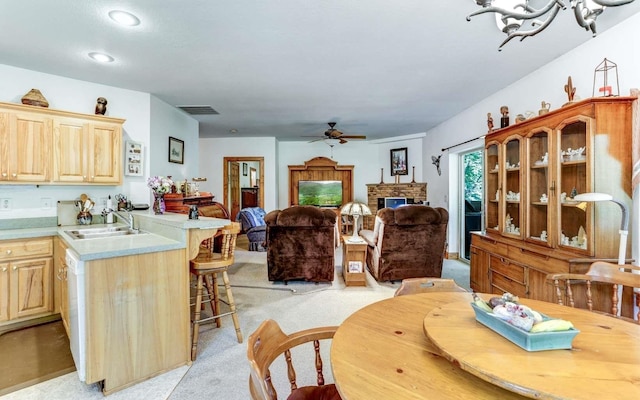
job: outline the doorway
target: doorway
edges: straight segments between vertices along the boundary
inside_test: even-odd
[[[264,157],[239,157],[224,157],[223,162],[223,204],[230,214],[230,219],[234,222],[242,206],[241,199],[241,191],[248,188],[254,192],[257,191],[257,207],[264,207]]]
[[[483,230],[482,211],[484,208],[483,191],[483,156],[484,154],[483,149],[476,149],[459,154],[459,170],[460,175],[459,182],[461,183],[460,194],[461,192],[459,210],[461,210],[459,219],[460,223],[460,258],[464,261],[470,261],[470,246],[471,236],[470,232]]]

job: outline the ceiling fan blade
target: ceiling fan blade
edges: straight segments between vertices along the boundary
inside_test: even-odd
[[[322,137],[321,138],[317,138],[308,142],[309,143],[317,142],[318,141],[324,140],[327,138]]]
[[[342,138],[338,138],[340,144],[344,144],[348,142],[348,141]]]
[[[342,138],[349,139],[366,139],[366,136],[362,135],[344,135],[340,137]]]

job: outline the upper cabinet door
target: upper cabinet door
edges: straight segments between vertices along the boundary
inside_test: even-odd
[[[526,142],[526,151],[528,175],[526,195],[527,213],[527,223],[525,239],[541,245],[552,247],[555,242],[555,229],[550,229],[554,224],[553,213],[556,196],[552,172],[555,165],[553,142],[553,129],[543,127],[534,130],[527,135]]]
[[[85,148],[87,147],[88,135],[88,125],[84,120],[69,118],[57,118],[54,122],[54,167],[53,180],[57,182],[78,183],[84,183],[88,181],[89,173],[87,164]]]
[[[521,196],[523,191],[523,176],[522,172],[524,168],[523,157],[523,138],[520,136],[511,136],[506,139],[503,144],[503,149],[504,159],[502,171],[503,175],[501,199],[504,201],[504,207],[502,213],[502,234],[511,237],[522,238],[523,234],[524,223],[522,200]]]
[[[116,124],[89,124],[89,134],[87,158],[89,167],[90,179],[91,183],[118,184],[121,182],[122,168],[122,161],[121,126]]]
[[[5,140],[3,146],[6,146],[5,155],[0,173],[0,179],[4,181],[25,182],[47,182],[50,178],[51,140],[52,120],[49,116],[25,112],[8,113],[8,130],[4,136]]]
[[[591,227],[592,223],[591,212],[586,212],[587,204],[574,201],[573,197],[578,194],[592,191],[592,172],[591,161],[593,157],[592,132],[594,121],[590,118],[582,116],[564,121],[558,128],[558,150],[556,154],[556,159],[559,165],[557,183],[559,211],[559,220],[558,243],[559,247],[569,248],[573,251],[577,250],[593,256],[593,236],[586,233],[592,232]]]
[[[499,173],[500,169],[500,147],[499,143],[495,141],[491,141],[486,144],[485,149],[485,211],[485,230],[499,232],[499,227],[500,204],[501,192]]]

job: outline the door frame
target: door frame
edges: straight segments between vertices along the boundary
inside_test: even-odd
[[[259,179],[258,183],[259,195],[259,206],[264,208],[264,157],[254,156],[229,156],[223,158],[223,204],[227,210],[230,210],[228,202],[229,188],[228,173],[229,175],[229,162],[259,162]]]

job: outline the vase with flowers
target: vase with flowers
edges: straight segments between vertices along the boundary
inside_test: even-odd
[[[154,196],[153,209],[156,215],[162,215],[165,211],[164,195],[170,192],[172,187],[174,184],[170,178],[161,176],[154,176],[147,179],[149,180],[147,182],[149,189],[150,187]]]

